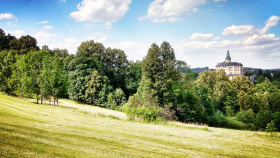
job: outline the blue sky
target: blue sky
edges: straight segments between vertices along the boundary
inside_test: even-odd
[[[67,49],[71,54],[75,54],[78,46],[82,41],[92,40],[103,43],[105,47],[119,48],[125,51],[129,60],[142,60],[152,43],[157,43],[159,46],[163,41],[167,41],[173,46],[177,59],[186,61],[192,67],[201,67],[208,66],[213,69],[217,63],[224,61],[227,49],[230,50],[232,61],[240,62],[246,67],[271,68],[280,68],[280,0],[46,0],[0,0],[0,28],[19,38],[21,35],[30,35],[36,38],[39,46],[48,45],[51,49],[56,48]]]

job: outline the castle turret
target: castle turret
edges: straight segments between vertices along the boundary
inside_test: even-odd
[[[226,63],[230,63],[231,62],[231,58],[229,53],[229,49],[227,52],[227,54],[225,60]]]

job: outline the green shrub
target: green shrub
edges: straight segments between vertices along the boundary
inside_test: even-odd
[[[275,126],[277,129],[277,131],[280,131],[280,112],[276,112],[272,114],[271,116],[273,123],[274,121]]]
[[[130,120],[136,120],[148,122],[163,122],[164,120],[164,119],[161,114],[162,108],[158,106],[153,105],[149,102],[145,101],[142,99],[137,95],[136,95],[129,98],[128,102],[121,107],[121,110],[126,113],[126,114]]]
[[[239,121],[234,117],[229,117],[225,118],[227,119],[227,126],[228,128],[237,129],[247,129],[248,128],[247,124],[243,123],[244,122]]]
[[[118,88],[115,90],[114,97],[115,101],[117,105],[118,106],[122,106],[126,101],[126,97],[123,91],[121,90],[123,89]]]
[[[251,109],[249,109],[245,111],[241,110],[242,111],[238,112],[236,116],[237,120],[242,122],[245,123],[249,124],[250,123],[254,123],[255,118],[255,114],[253,110]]]
[[[109,95],[107,97],[107,103],[105,104],[106,108],[111,109],[116,109],[117,107],[117,103],[115,102],[114,95],[113,93],[109,93]]]
[[[272,132],[277,131],[277,127],[276,129],[274,122],[272,120],[271,123],[268,123],[267,126],[265,130],[268,132]]]
[[[221,127],[226,127],[228,126],[228,122],[226,118],[221,111],[217,110],[213,116],[212,117],[211,116],[209,120],[209,124],[210,126]]]
[[[267,124],[271,122],[270,112],[267,110],[265,111],[261,110],[257,113],[256,118],[256,119],[255,123],[254,123],[256,127],[260,130],[264,130],[267,125]]]

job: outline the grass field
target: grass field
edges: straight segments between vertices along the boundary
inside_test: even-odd
[[[60,106],[42,105],[35,104],[31,101],[15,97],[8,96],[0,93],[0,157],[104,157],[259,157],[280,157],[280,133],[273,134],[262,132],[245,131],[189,125],[175,122],[171,122],[164,124],[148,124],[139,122],[127,121],[124,113],[87,105],[79,104],[75,102],[67,100],[60,100]]]

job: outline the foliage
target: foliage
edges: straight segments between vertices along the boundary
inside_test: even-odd
[[[172,88],[173,83],[177,82],[179,78],[179,76],[178,72],[175,68],[176,61],[174,51],[170,44],[167,42],[163,42],[160,47],[155,44],[152,44],[148,51],[147,55],[144,59],[142,65],[142,78],[140,86],[140,88],[143,93],[150,92],[148,93],[152,95],[152,97],[156,98],[161,106],[162,106],[168,103],[172,95],[170,91]]]
[[[266,131],[268,132],[272,132],[277,131],[277,127],[276,129],[275,125],[273,121],[272,122],[267,124]]]
[[[246,71],[245,76],[249,76],[253,75],[253,72],[251,71]]]
[[[280,131],[280,112],[276,112],[272,114],[271,116],[272,122],[273,120],[274,126],[278,129],[276,130]]]
[[[36,97],[37,99],[37,104],[38,102],[39,96],[41,92],[40,89],[40,77],[41,73],[43,70],[43,62],[46,57],[50,56],[49,52],[47,51],[39,50],[41,51],[31,52],[27,53],[27,54],[22,56],[17,63],[17,71],[14,71],[15,75],[14,78],[15,76],[18,80],[18,84],[21,86],[17,86],[20,93],[27,97]]]
[[[214,89],[216,85],[216,83],[218,83],[224,81],[224,83],[229,82],[229,78],[225,73],[224,71],[220,71],[216,72],[212,71],[209,70],[210,71],[206,70],[208,71],[205,71],[199,74],[199,76],[197,80],[196,79],[197,84],[201,84],[205,86],[209,89],[210,95],[213,96],[214,94]]]
[[[67,93],[68,87],[68,76],[66,72],[64,70],[64,65],[62,62],[62,61],[55,57],[47,56],[46,56],[43,61],[43,68],[41,73],[39,77],[40,77],[40,87],[41,95],[47,98],[49,98],[49,96],[53,96],[57,101],[58,103],[58,98],[66,98],[68,95],[68,91]]]
[[[109,85],[109,81],[107,77],[105,76],[100,76],[97,70],[94,70],[91,76],[90,77],[88,76],[86,77],[86,81],[87,81],[85,94],[86,100],[86,102],[95,105],[104,105],[107,101],[107,95],[112,91],[112,87]]]
[[[241,110],[242,111],[238,112],[236,116],[237,120],[238,120],[245,123],[249,124],[250,123],[254,123],[255,119],[255,114],[253,110],[251,109],[249,109],[245,111]]]
[[[123,89],[117,88],[114,93],[114,98],[117,106],[123,106],[121,105],[125,104],[126,100],[126,97],[123,91],[121,90]]]
[[[15,37],[10,35],[11,34],[7,34],[7,36],[3,29],[0,28],[0,51],[4,50],[8,50],[10,49],[10,45],[9,44],[11,40],[15,39]]]
[[[265,77],[262,75],[260,75],[257,77],[256,84],[259,84],[265,81]]]
[[[14,91],[14,87],[10,84],[12,79],[12,74],[14,70],[15,72],[16,66],[16,51],[12,50],[9,51],[5,50],[0,52],[0,91],[3,91],[7,93],[11,93]],[[12,86],[9,86],[10,85]]]
[[[35,51],[39,50],[39,47],[37,45],[37,41],[34,37],[27,35],[26,36],[22,36],[18,39],[14,38],[15,39],[11,40],[9,44],[10,44],[10,49],[18,50],[19,54],[27,54],[28,52]]]
[[[87,84],[86,77],[92,74],[93,70],[98,69],[96,70],[102,69],[102,66],[100,62],[95,58],[87,57],[83,55],[85,53],[81,52],[78,52],[74,59],[72,59],[68,65],[69,75],[69,80],[70,84],[69,89],[69,95],[70,99],[71,99],[82,102],[86,102],[85,96],[86,84]],[[98,71],[99,75],[103,73]]]
[[[148,121],[178,120],[184,122],[195,122],[204,123],[213,126],[241,129],[265,130],[266,126],[270,130],[279,130],[280,119],[280,93],[279,89],[280,83],[279,71],[267,71],[259,70],[256,85],[244,76],[236,76],[231,81],[224,71],[205,71],[200,73],[192,72],[186,61],[176,60],[174,50],[168,42],[164,42],[159,46],[153,43],[142,61],[128,62],[125,52],[119,49],[111,48],[106,48],[100,43],[92,41],[85,41],[80,44],[75,55],[69,55],[67,50],[58,48],[51,50],[45,44],[40,51],[36,39],[27,35],[17,39],[0,29],[0,90],[10,94],[14,94],[37,99],[48,99],[53,98],[58,104],[58,98],[63,97],[93,105],[97,105],[116,110],[123,110],[132,118]],[[247,71],[245,75],[250,76],[253,72]]]
[[[256,118],[256,120],[254,124],[255,124],[255,126],[259,129],[264,130],[264,129],[269,122],[271,122],[271,116],[269,111],[267,110],[265,111],[261,110],[257,113]]]
[[[265,78],[265,80],[261,83],[256,85],[256,91],[261,94],[266,93],[264,92],[273,93],[278,91],[278,90],[276,86],[267,78]]]
[[[151,98],[145,100],[138,95],[137,94],[129,98],[128,102],[121,108],[123,112],[124,112],[128,115],[129,119],[134,120],[138,120],[148,122],[162,122],[164,119],[161,115],[163,108],[160,107],[155,105],[155,101]]]
[[[117,108],[117,104],[114,97],[114,95],[112,92],[108,94],[107,99],[107,103],[105,104],[106,108],[112,109],[116,109]]]
[[[133,62],[131,61],[126,69],[125,85],[125,89],[127,92],[128,96],[130,96],[136,93],[139,86],[139,84],[141,80],[142,73],[141,66],[142,65],[141,62],[137,61],[138,62]]]

